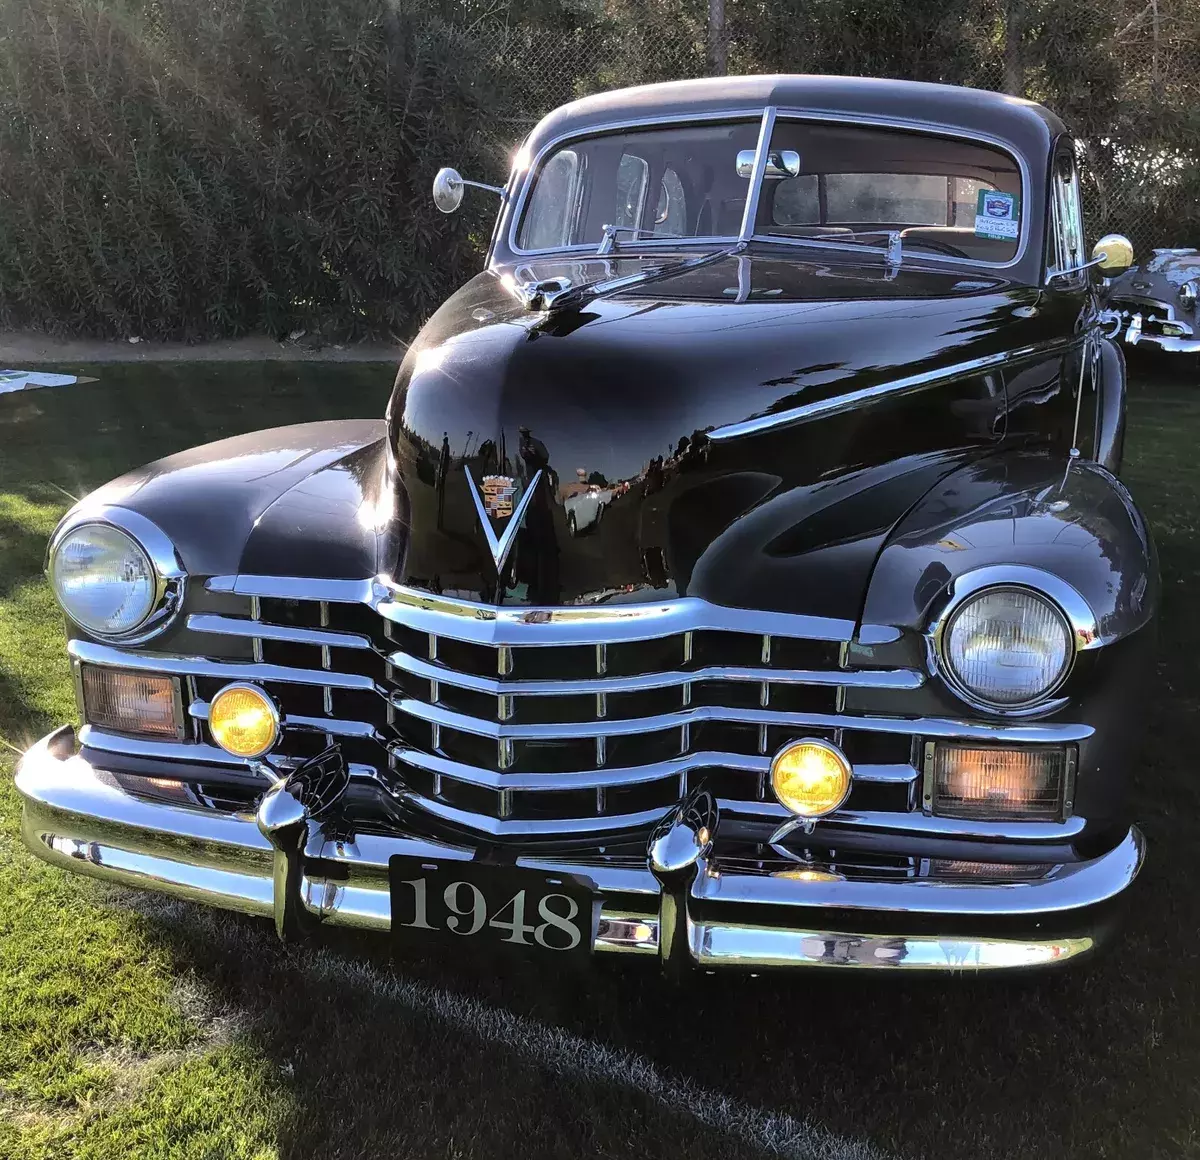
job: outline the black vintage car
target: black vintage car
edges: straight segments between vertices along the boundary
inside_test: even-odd
[[[1072,138],[1047,109],[992,93],[883,80],[762,76],[656,85],[584,99],[550,114],[526,139],[504,189],[486,266],[426,324],[401,366],[386,419],[285,426],[180,453],[113,481],[68,513],[49,545],[48,574],[65,611],[83,728],[62,727],[27,752],[17,775],[29,848],[63,868],[273,918],[286,936],[326,923],[390,932],[401,940],[520,946],[537,956],[612,954],[657,958],[669,968],[841,966],[922,971],[1046,967],[1088,955],[1110,929],[1144,854],[1127,800],[1160,590],[1153,544],[1120,474],[1126,389],[1122,354],[1108,337],[1101,278],[1132,260],[1127,241],[1110,236],[1086,259]],[[455,209],[468,182],[447,169],[434,182],[440,208]]]

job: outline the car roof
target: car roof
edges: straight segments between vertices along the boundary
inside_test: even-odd
[[[848,119],[881,119],[983,134],[1003,141],[1028,158],[1045,158],[1054,139],[1067,130],[1056,114],[1033,102],[986,90],[893,79],[807,75],[766,75],[705,78],[631,87],[585,97],[554,110],[535,127],[527,141],[528,155],[534,157],[553,140],[621,122],[680,118],[724,112],[756,112],[770,105],[789,112],[809,113]]]

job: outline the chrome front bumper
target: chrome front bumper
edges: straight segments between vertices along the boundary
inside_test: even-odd
[[[743,873],[699,852],[679,874],[639,865],[518,858],[518,865],[592,879],[603,900],[594,951],[650,956],[707,969],[830,966],[902,970],[971,971],[1038,968],[1062,964],[1094,950],[1106,926],[1107,905],[1133,883],[1144,856],[1144,841],[1133,827],[1113,849],[1095,859],[1064,864],[1045,878],[981,883],[940,878],[836,881],[818,875]],[[34,854],[67,870],[245,913],[273,917],[283,930],[289,908],[299,908],[305,920],[389,932],[391,928],[388,860],[394,855],[470,860],[476,851],[415,836],[362,833],[329,837],[318,823],[308,821],[290,873],[254,816],[150,800],[128,792],[77,754],[73,729],[65,726],[29,749],[17,769],[16,786],[23,799],[23,837]]]

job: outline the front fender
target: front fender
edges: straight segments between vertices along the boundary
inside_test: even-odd
[[[970,463],[943,479],[896,526],[881,552],[868,588],[856,660],[867,664],[922,663],[929,667],[932,677],[906,711],[991,720],[996,716],[966,704],[939,678],[928,635],[930,625],[960,577],[1000,565],[1022,565],[1068,585],[1088,604],[1095,629],[1062,691],[1035,717],[1090,726],[1092,735],[1080,744],[1075,813],[1087,821],[1086,833],[1097,834],[1127,823],[1127,793],[1141,737],[1139,704],[1149,688],[1154,658],[1153,622],[1161,599],[1157,557],[1147,524],[1123,484],[1100,463],[1067,460],[1056,455],[1019,452]],[[856,706],[863,711],[896,711],[897,707],[877,701]]]

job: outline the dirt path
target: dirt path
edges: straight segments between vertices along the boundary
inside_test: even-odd
[[[306,346],[305,340],[281,342],[265,336],[191,344],[179,342],[61,339],[35,332],[0,332],[0,369],[47,363],[69,370],[72,365],[117,362],[282,361],[333,362],[399,362],[405,350],[401,343],[362,343],[342,345]]]

